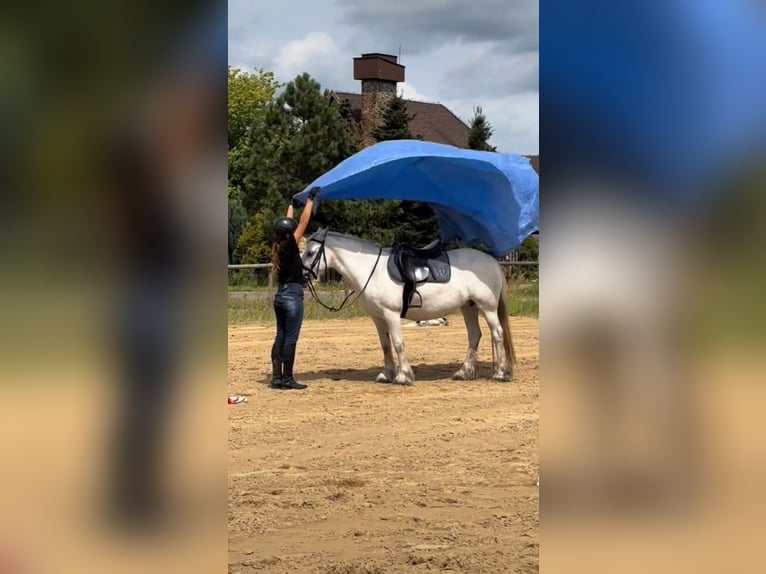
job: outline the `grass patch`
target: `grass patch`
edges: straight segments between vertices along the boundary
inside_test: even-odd
[[[243,299],[234,298],[230,295],[228,299],[228,318],[229,324],[261,323],[269,323],[274,321],[274,313],[267,289],[262,297]],[[356,302],[339,312],[331,312],[323,307],[312,298],[306,290],[304,302],[304,320],[315,320],[338,319],[366,316],[366,314]],[[334,307],[338,307],[345,297],[344,292],[320,292],[320,297],[325,304]]]
[[[521,285],[509,290],[507,301],[507,308],[510,316],[516,316],[539,317],[539,285],[536,281],[525,285]]]
[[[269,294],[274,288],[268,286],[268,283],[264,282],[259,283],[251,282],[241,282],[235,283],[230,281],[228,288],[228,292],[249,292]],[[343,290],[346,286],[340,282],[324,282],[320,284],[322,290]]]
[[[267,288],[246,290],[253,293],[253,297],[242,298],[233,294],[244,290],[230,288],[230,294],[228,298],[228,321],[230,325],[238,325],[252,323],[272,323],[274,319],[274,314],[270,298],[270,294]],[[509,289],[507,304],[509,315],[514,316],[528,316],[537,317],[539,312],[539,295],[538,284],[534,282]],[[367,316],[356,301],[341,312],[331,312],[323,307],[312,298],[306,290],[304,302],[304,320],[317,320],[340,319]],[[344,292],[331,285],[328,291],[320,291],[320,297],[324,303],[337,308],[345,297]]]
[[[228,285],[228,292],[258,292],[269,293],[270,288],[266,285],[237,284],[239,285]]]

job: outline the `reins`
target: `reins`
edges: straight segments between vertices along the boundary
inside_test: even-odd
[[[346,308],[358,300],[360,296],[364,293],[371,279],[374,274],[382,254],[383,248],[379,246],[379,251],[374,265],[363,287],[354,300],[349,302],[349,298],[356,292],[351,291],[337,308],[328,305],[319,298],[318,293],[309,276],[307,286],[313,298],[324,308],[331,312],[338,312]],[[308,271],[316,278],[317,276],[313,269],[319,259],[322,258],[327,269],[327,264],[325,250],[325,245],[326,237],[322,240],[313,239],[309,240],[319,242],[321,247]]]

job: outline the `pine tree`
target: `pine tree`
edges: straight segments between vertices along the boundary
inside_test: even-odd
[[[404,242],[419,246],[429,243],[439,235],[438,223],[430,207],[425,203],[409,201],[392,201],[383,203],[379,206],[382,222],[390,224],[389,235],[394,241]],[[381,124],[373,134],[377,141],[384,141],[404,139],[422,139],[413,135],[408,125],[415,115],[408,115],[406,101],[399,95],[395,95],[389,102],[384,112]]]
[[[471,121],[468,143],[468,148],[483,151],[497,151],[496,147],[489,144],[489,140],[494,132],[494,130],[484,114],[482,108],[479,106],[474,109],[474,115]]]
[[[328,91],[322,92],[320,84],[306,74],[302,74],[286,85],[284,91],[266,107],[262,117],[249,132],[247,173],[242,200],[250,219],[242,234],[237,251],[242,257],[246,251],[249,258],[264,256],[258,242],[268,243],[270,235],[259,228],[263,226],[269,227],[273,219],[284,214],[292,196],[301,191],[314,180],[357,151],[349,130],[349,123],[342,118],[339,109],[330,99]],[[333,215],[332,221],[341,230],[348,209],[347,205],[333,205],[323,204],[322,211]]]
[[[238,240],[247,222],[247,214],[242,203],[240,191],[235,188],[229,186],[228,191],[228,245],[229,263],[237,263],[236,250]]]
[[[363,141],[362,126],[356,119],[354,115],[354,111],[349,99],[345,98],[340,104],[339,109],[340,114],[346,123],[352,136],[354,143],[354,147],[361,150]]]
[[[346,121],[350,123],[354,121],[353,114],[353,109],[349,100],[345,98],[340,105],[339,111],[342,118]]]
[[[410,139],[415,139],[409,128],[409,121],[415,117],[407,115],[407,106],[405,100],[399,95],[394,95],[389,101],[383,114],[381,123],[373,133],[373,136],[378,142],[391,140]]]
[[[262,122],[251,130],[249,168],[245,183],[244,205],[251,214],[263,208],[277,209],[284,212],[291,196],[305,188],[312,181],[354,153],[356,149],[350,133],[348,123],[342,118],[337,106],[331,102],[327,91],[322,93],[320,85],[307,74],[302,74],[286,85],[283,93],[268,105]]]

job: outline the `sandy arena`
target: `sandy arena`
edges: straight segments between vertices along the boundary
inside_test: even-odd
[[[417,381],[410,387],[374,383],[383,362],[375,328],[369,318],[304,322],[296,363],[297,379],[310,385],[307,391],[272,391],[268,386],[273,326],[238,326],[229,328],[229,392],[247,395],[250,402],[230,406],[229,529],[229,572],[368,574],[410,572],[511,573],[538,572],[538,423],[539,367],[537,318],[510,318],[518,362],[513,382],[502,384],[483,379],[466,383],[449,380],[464,358],[468,343],[461,316],[454,316],[447,327],[420,327],[404,329],[405,345]],[[491,346],[486,325],[482,319],[481,376],[491,376]]]

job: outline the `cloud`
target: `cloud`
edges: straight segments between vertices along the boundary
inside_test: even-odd
[[[279,47],[276,38],[267,34],[253,33],[260,27],[259,12],[250,4],[241,0],[230,0],[228,4],[228,61],[230,65],[248,71],[266,66],[271,60]]]
[[[228,63],[233,67],[239,68],[246,71],[251,72],[255,69],[262,68],[271,69],[271,62],[275,54],[279,48],[276,43],[267,39],[251,40],[247,39],[241,29],[236,29],[233,32],[230,26],[229,34]],[[238,36],[243,39],[237,40]]]
[[[423,94],[418,91],[410,82],[404,82],[397,85],[397,89],[400,94],[405,99],[416,101],[434,102],[434,98]]]
[[[273,61],[276,76],[286,82],[305,72],[309,73],[326,88],[331,88],[333,83],[336,79],[340,81],[339,71],[340,67],[338,64],[348,58],[329,34],[318,31],[309,33],[300,39],[287,42],[279,51]]]
[[[494,129],[494,134],[489,141],[502,152],[529,155],[539,154],[539,97],[537,92],[529,92],[485,99],[478,103],[475,98],[449,99],[440,102],[446,106],[465,122],[469,124],[476,106],[481,106],[484,114]]]
[[[449,98],[462,98],[480,94],[484,97],[503,96],[539,90],[539,52],[528,51],[509,55],[499,52],[495,43],[484,43],[468,47],[456,56],[453,62],[445,69],[439,91]]]
[[[492,41],[498,42],[505,52],[538,50],[539,34],[538,0],[385,0],[338,0],[345,22],[357,29],[355,44],[363,38],[370,43],[394,47],[402,44],[410,54],[418,54],[431,51],[446,43],[462,42],[466,43]]]
[[[481,105],[496,131],[491,142],[502,151],[521,153],[537,153],[539,145],[538,126],[539,57],[538,52],[538,0],[339,0],[321,5],[313,0],[291,0],[289,22],[286,26],[284,5],[246,0],[229,0],[229,64],[248,70],[262,68],[274,71],[279,82],[287,82],[306,71],[326,89],[360,92],[360,83],[353,79],[352,59],[364,52],[378,51],[397,54],[401,45],[402,64],[406,66],[406,81],[398,86],[406,99],[442,103],[464,120],[469,122],[475,106]]]
[[[485,114],[495,130],[495,134],[492,139],[493,144],[502,152],[532,155],[539,153],[539,96],[537,92],[527,92],[487,101],[482,107]]]
[[[539,0],[420,0],[416,2],[409,0],[338,0],[344,22],[355,30],[347,47],[356,51],[387,51],[395,54],[401,45],[406,67],[405,98],[441,102],[468,123],[476,106],[481,106],[496,131],[491,141],[499,150],[511,153],[539,154]],[[416,91],[410,82],[419,86]]]

